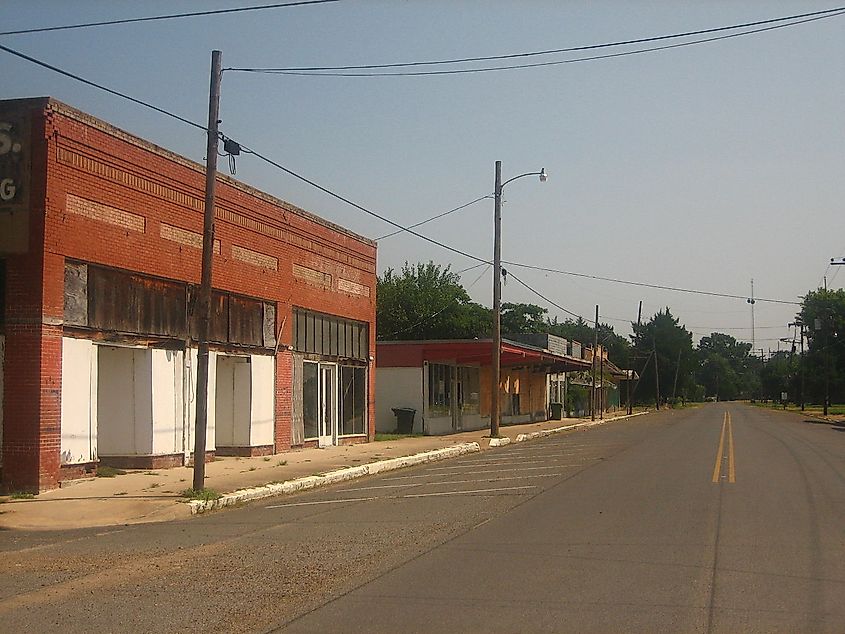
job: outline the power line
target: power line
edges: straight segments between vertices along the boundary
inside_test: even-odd
[[[474,200],[445,212],[434,216],[415,224],[409,225],[408,229],[412,229],[415,228],[463,209],[483,200],[491,198],[491,195],[484,195]],[[397,230],[377,238],[374,240],[380,241],[403,232],[405,229],[397,229]]]
[[[512,272],[507,274],[523,286],[530,291],[551,305],[568,314],[579,319],[584,320],[583,317],[558,304],[547,297],[526,283],[514,274]]]
[[[737,25],[664,36],[562,49],[508,55],[433,61],[390,64],[382,64],[342,67],[268,68],[227,68],[226,71],[284,75],[338,77],[395,77],[453,75],[524,69],[600,60],[647,53],[702,44],[780,29],[838,16],[845,14],[845,6],[824,11]],[[629,45],[633,43],[653,41],[684,37],[696,34],[736,29],[754,25],[787,21],[793,20],[788,22],[744,31],[667,45],[657,46],[600,55],[593,55],[562,60],[460,69],[387,72],[350,72],[346,70],[337,71],[332,69],[385,69],[414,66],[467,63],[478,61],[524,57]],[[798,19],[803,16],[816,16]]]
[[[35,64],[72,79],[132,102],[189,125],[206,132],[208,131],[207,127],[149,103],[81,77],[81,76],[74,74],[5,46],[0,45],[1,50]]]
[[[44,27],[0,32],[0,36],[11,35],[16,35],[58,31],[105,26],[193,17],[209,16],[254,11],[308,5],[332,3],[341,0],[301,0],[297,1],[215,10],[201,11],[134,18],[121,19],[48,27]]]
[[[513,262],[504,261],[501,263],[513,266],[546,272],[616,283],[634,286],[694,294],[717,297],[746,300],[747,296],[694,289],[640,282],[575,272],[552,268]],[[755,297],[755,301],[760,302],[764,302],[794,305],[800,305],[800,302]]]
[[[490,261],[426,236],[408,227],[404,226],[353,201],[301,175],[258,152],[241,145],[241,151],[251,154],[293,177],[349,205],[402,231],[407,232],[425,241],[462,256],[483,264],[491,264]],[[747,300],[746,296],[646,283],[568,271],[515,262],[503,261],[502,264],[546,272],[648,288],[726,298]],[[0,44],[0,49],[14,55],[80,82],[150,109],[207,132],[206,127],[176,114],[79,76],[4,46]],[[800,302],[762,298],[754,298],[759,302],[800,305]],[[576,317],[580,316],[552,302],[530,287],[526,286],[533,292],[561,310]],[[518,282],[525,285],[521,280],[511,273]],[[221,134],[224,141],[228,138]]]

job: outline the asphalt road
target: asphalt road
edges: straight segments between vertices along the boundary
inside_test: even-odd
[[[0,631],[118,632],[196,630],[271,632],[539,632],[843,632],[845,621],[845,428],[736,404],[712,404],[701,408],[659,413],[360,480],[298,496],[272,499],[184,522],[59,533],[0,533]]]

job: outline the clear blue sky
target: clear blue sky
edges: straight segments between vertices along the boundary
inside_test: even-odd
[[[329,188],[403,224],[410,224],[492,192],[495,159],[502,160],[504,178],[545,167],[551,177],[544,185],[528,177],[505,189],[503,259],[609,277],[744,295],[754,277],[757,296],[791,300],[820,284],[830,256],[845,256],[845,232],[841,231],[845,193],[845,20],[843,16],[761,34],[642,55],[533,69],[439,77],[326,78],[225,73],[220,106],[224,133]],[[653,36],[833,8],[835,1],[606,1],[589,2],[473,0],[345,1],[331,4],[0,38],[3,44],[203,123],[207,115],[210,50],[222,49],[224,67],[340,65],[397,62],[525,52]],[[697,338],[716,329],[750,341],[750,312],[747,303],[513,269],[520,277],[559,304],[590,319],[598,302],[603,318],[624,334],[642,299],[645,319],[667,304]],[[203,161],[205,141],[201,132],[2,53],[0,98],[49,95],[198,161]],[[259,4],[230,1],[137,2],[12,0],[0,7],[0,30]],[[238,160],[238,178],[371,238],[390,232],[392,228],[245,155]],[[431,237],[482,257],[492,258],[492,201],[485,201],[419,229]],[[461,271],[475,262],[403,234],[379,243],[379,269],[430,259]],[[776,348],[796,307],[756,303],[757,347]],[[538,303],[562,318],[566,315],[510,281],[502,300]],[[475,300],[490,305],[490,269],[470,289]],[[835,267],[826,273],[834,288],[845,282]],[[476,268],[463,276],[468,286],[485,270]]]

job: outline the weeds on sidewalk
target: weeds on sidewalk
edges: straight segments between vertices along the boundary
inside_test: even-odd
[[[33,499],[36,497],[35,494],[28,492],[12,492],[9,496],[11,500],[24,500]]]
[[[181,492],[181,496],[190,500],[195,500],[210,501],[219,499],[222,495],[214,490],[205,488],[198,490],[192,488],[186,489]]]

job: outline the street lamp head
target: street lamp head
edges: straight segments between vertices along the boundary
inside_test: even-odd
[[[541,170],[539,173],[539,178],[540,182],[546,182],[546,181],[548,177],[546,173],[544,168],[541,168]]]

